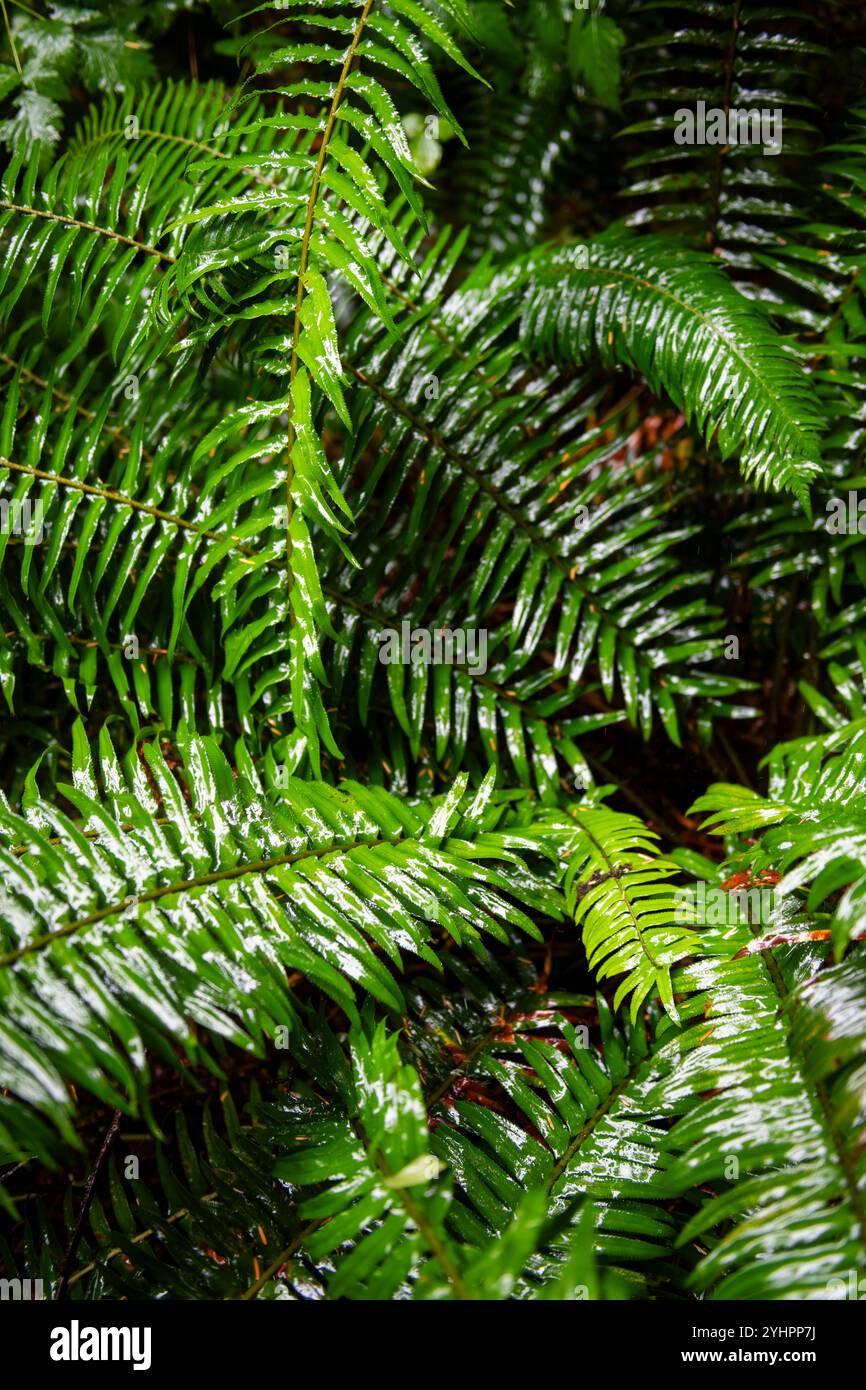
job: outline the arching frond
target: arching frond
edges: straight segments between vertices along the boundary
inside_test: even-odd
[[[820,412],[807,378],[762,317],[730,286],[711,257],[687,251],[661,239],[630,239],[618,235],[537,258],[521,323],[526,347],[561,362],[584,362],[596,355],[610,365],[628,366],[641,372],[656,390],[663,390],[692,418],[705,439],[716,438],[723,458],[740,449],[742,471],[762,485],[789,489],[805,502],[812,478],[820,471]]]
[[[671,1192],[701,1185],[715,1190],[681,1231],[679,1243],[697,1241],[710,1247],[688,1280],[689,1287],[717,1299],[847,1298],[849,1270],[860,1278],[866,1265],[866,1237],[861,1196],[863,1158],[859,1123],[849,1118],[862,1104],[862,1070],[849,1061],[863,1051],[862,1028],[857,1023],[844,1057],[831,1065],[839,1083],[830,1080],[826,1038],[850,1026],[850,991],[863,989],[862,957],[808,981],[812,961],[798,949],[783,963],[740,952],[739,958],[706,962],[686,970],[678,983],[703,990],[690,1004],[697,1022],[678,1041],[667,1044],[670,1057],[682,1056],[682,1065],[662,1084],[669,1102],[686,1111],[670,1132],[678,1156],[665,1175]],[[746,927],[725,933],[726,950],[751,937]]]
[[[302,972],[353,1017],[355,986],[400,1015],[404,1001],[395,976],[405,950],[433,963],[434,924],[470,948],[485,932],[502,935],[504,921],[538,935],[527,908],[559,914],[558,895],[522,865],[514,849],[528,846],[552,854],[528,825],[510,832],[481,796],[461,807],[464,777],[442,801],[404,805],[379,789],[343,789],[288,779],[278,799],[265,797],[241,745],[235,772],[212,739],[180,738],[177,763],[153,742],[119,760],[105,731],[100,740],[98,770],[78,729],[73,784],[59,788],[78,821],[30,792],[22,814],[3,807],[4,867],[0,988],[4,997],[2,1126],[5,1148],[51,1155],[45,1120],[72,1141],[66,1080],[87,1086],[106,1103],[135,1112],[147,1107],[147,1045],[170,1062],[175,1044],[188,1059],[210,1061],[197,1029],[256,1052],[278,1026],[292,1032],[297,1016],[286,972]],[[507,875],[494,861],[508,861]]]

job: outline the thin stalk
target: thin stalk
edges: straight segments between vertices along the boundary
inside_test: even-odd
[[[286,564],[288,588],[292,589],[292,546],[290,530],[293,511],[292,491],[294,475],[292,456],[295,439],[295,432],[292,418],[293,406],[292,387],[298,371],[301,324],[300,316],[305,292],[305,278],[309,263],[310,248],[323,171],[339,108],[344,96],[346,84],[366,22],[375,0],[366,0],[354,31],[334,93],[319,151],[307,204],[306,221],[301,243],[293,327],[288,405],[286,484]]]

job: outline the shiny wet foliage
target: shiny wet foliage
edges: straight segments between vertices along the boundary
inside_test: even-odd
[[[66,1299],[833,1299],[866,1279],[866,577],[856,489],[863,486],[866,158],[862,16],[831,4],[809,14],[723,1],[575,7],[565,0],[290,0],[278,7],[204,2],[183,7],[130,4],[104,20],[82,6],[7,8],[0,61],[0,485],[0,1188],[2,1277],[39,1278]],[[675,109],[700,102],[783,111],[782,150],[676,143]],[[416,634],[450,638],[441,661],[411,659]],[[406,630],[409,660],[383,662],[383,636]]]

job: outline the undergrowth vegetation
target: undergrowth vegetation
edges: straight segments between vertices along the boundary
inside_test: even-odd
[[[866,1283],[866,882],[866,301],[866,20],[858,4],[767,9],[748,0],[516,0],[296,0],[250,9],[232,0],[87,5],[6,2],[0,16],[0,756],[0,1261],[5,1279],[42,1280],[46,1296],[75,1299],[835,1299]]]

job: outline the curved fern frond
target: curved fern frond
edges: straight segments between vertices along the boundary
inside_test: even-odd
[[[502,938],[505,921],[538,935],[527,909],[560,914],[558,894],[522,864],[514,849],[541,847],[531,825],[508,827],[488,796],[463,803],[464,776],[443,800],[405,804],[381,791],[347,784],[345,789],[287,778],[278,799],[264,796],[242,745],[236,774],[212,739],[178,738],[179,764],[151,742],[119,761],[106,732],[100,736],[98,773],[79,727],[74,760],[75,783],[58,788],[81,818],[78,823],[30,790],[22,814],[2,808],[4,869],[0,987],[4,1000],[1,1129],[7,1149],[52,1154],[42,1116],[71,1143],[69,1080],[88,1087],[105,1102],[133,1113],[147,1107],[148,1047],[171,1063],[173,1042],[187,1057],[213,1063],[196,1029],[256,1052],[278,1026],[292,1031],[297,1017],[285,971],[301,972],[353,1017],[355,986],[400,1015],[405,1003],[394,975],[406,950],[435,965],[434,925],[471,949],[484,932]]]
[[[784,964],[740,951],[737,959],[708,961],[682,971],[677,985],[703,990],[689,1004],[694,1023],[665,1048],[673,1070],[659,1088],[668,1103],[685,1112],[671,1130],[671,1144],[679,1156],[666,1173],[666,1184],[672,1193],[709,1185],[715,1192],[681,1230],[679,1244],[697,1241],[710,1245],[690,1279],[690,1288],[720,1299],[847,1298],[850,1270],[859,1278],[866,1267],[866,1212],[863,1205],[862,1121],[862,1066],[850,1060],[862,1056],[864,1037],[859,1021],[850,1033],[852,991],[863,991],[863,955],[808,981],[814,964],[806,948],[796,948]],[[827,1038],[849,1033],[841,1071],[832,1082],[828,1056]],[[725,950],[746,942],[751,934],[746,927],[724,933]]]
[[[807,506],[809,482],[820,472],[819,439],[823,417],[807,378],[766,321],[730,286],[713,258],[677,247],[660,238],[628,238],[618,234],[539,257],[532,263],[521,331],[527,350],[563,363],[583,363],[598,355],[608,365],[623,365],[643,373],[655,391],[664,391],[692,420],[707,441],[716,437],[723,458],[740,449],[742,472],[763,486],[790,490]]]

